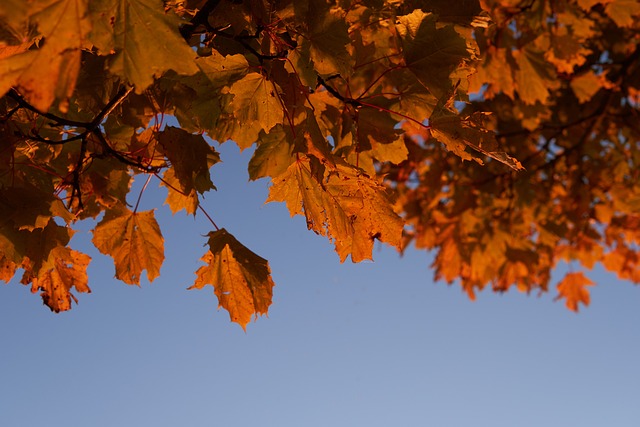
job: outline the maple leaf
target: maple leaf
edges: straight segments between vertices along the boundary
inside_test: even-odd
[[[153,83],[154,79],[170,69],[179,74],[190,75],[197,73],[199,69],[195,62],[196,54],[183,39],[178,30],[180,20],[171,12],[165,12],[162,2],[154,0],[105,0],[97,2],[89,2],[91,17],[94,27],[89,38],[102,55],[110,55],[110,71],[122,77],[136,87],[136,92],[140,93]]]
[[[616,24],[622,27],[631,27],[637,23],[638,16],[640,15],[640,4],[635,0],[613,0],[608,2],[605,7],[605,11]]]
[[[259,139],[258,146],[251,159],[248,166],[249,176],[251,180],[256,180],[260,178],[269,176],[273,177],[279,175],[285,171],[295,158],[293,155],[293,146],[288,140],[286,131],[280,126],[276,126],[267,135],[262,135]]]
[[[194,135],[182,129],[173,127],[168,127],[158,134],[158,140],[165,155],[171,163],[171,169],[179,182],[183,192],[188,193],[194,190],[201,194],[215,188],[211,180],[209,169],[216,163],[220,161],[219,155],[212,146],[208,144],[202,135]]]
[[[467,146],[504,164],[517,171],[524,169],[520,162],[516,159],[508,155],[505,151],[501,150],[493,132],[487,130],[479,125],[483,117],[483,113],[476,113],[464,120],[460,116],[443,111],[431,117],[429,122],[432,135],[444,144],[449,149],[465,160],[476,159],[469,155],[465,150]]]
[[[164,260],[164,246],[162,234],[152,211],[134,212],[120,205],[107,211],[103,219],[98,223],[93,231],[93,237],[92,242],[101,253],[111,256],[114,260],[116,271],[115,277],[129,284],[139,285],[142,270],[147,270],[147,277],[150,282],[159,276],[160,268]]]
[[[566,299],[565,304],[571,310],[577,312],[580,302],[586,306],[590,304],[590,295],[588,289],[585,287],[594,285],[594,283],[585,276],[583,272],[570,272],[558,283],[557,290],[559,294],[556,300],[562,298]]]
[[[283,174],[273,179],[267,202],[276,201],[285,202],[292,216],[298,214],[306,216],[308,228],[333,240],[336,250],[343,263],[349,254],[353,262],[359,262],[366,259],[372,259],[373,241],[378,239],[400,249],[402,244],[403,221],[393,210],[390,203],[391,199],[385,188],[361,172],[351,166],[338,164],[335,169],[327,172],[326,182],[319,182],[313,173],[309,158],[300,155],[301,158],[290,166]]]
[[[330,12],[328,5],[324,2],[320,2],[311,0],[309,3],[308,16],[307,14],[308,21],[309,33],[306,38],[310,44],[309,52],[315,68],[318,74],[325,75],[336,74],[349,75],[351,70],[353,60],[346,47],[350,42],[347,23],[342,19]]]
[[[436,27],[436,16],[416,9],[410,14],[398,17],[396,26],[405,46],[403,51],[406,66],[431,93],[438,98],[442,97],[451,87],[450,76],[455,69],[463,65],[466,60],[470,59],[470,54],[465,40],[457,34],[453,26]]]
[[[28,14],[30,21],[38,24],[38,30],[44,40],[37,49],[19,50],[12,55],[0,59],[0,94],[4,94],[13,86],[18,87],[20,91],[33,106],[42,111],[47,111],[56,99],[63,101],[59,107],[63,112],[67,110],[67,99],[73,94],[81,63],[81,49],[85,47],[85,41],[91,28],[91,23],[87,16],[88,0],[46,0],[35,3]],[[4,12],[9,16],[14,15]]]
[[[209,251],[200,259],[208,265],[199,268],[196,272],[197,277],[193,285],[187,289],[201,289],[207,285],[212,285],[219,302],[219,307],[226,309],[229,313],[231,321],[238,323],[244,330],[254,316],[266,314],[272,301],[272,289],[274,285],[267,261],[249,250],[224,229],[209,233]]]
[[[544,53],[529,47],[520,50],[514,51],[513,55],[518,66],[518,69],[515,74],[515,79],[519,96],[522,101],[528,104],[534,104],[538,102],[544,103],[549,95],[549,90],[558,86],[554,69],[544,58]]]
[[[86,271],[88,265],[91,259],[88,255],[72,250],[66,247],[58,246],[51,251],[47,260],[42,266],[36,277],[33,278],[31,292],[35,293],[39,291],[45,305],[55,312],[67,311],[71,309],[71,299],[77,303],[77,298],[71,293],[72,287],[78,292],[88,293],[92,292],[88,286],[88,277]]]
[[[241,141],[254,142],[260,130],[268,131],[283,120],[283,108],[278,96],[279,88],[277,84],[268,80],[261,73],[251,73],[234,83],[228,91],[234,96],[229,108],[233,110],[237,122],[241,124],[230,137],[239,144],[242,149],[247,148]],[[240,134],[249,134],[243,136]]]
[[[490,46],[488,53],[477,67],[477,73],[470,77],[472,84],[469,91],[474,92],[478,92],[484,89],[482,86],[486,84],[487,86],[484,90],[484,95],[487,99],[492,98],[497,94],[502,92],[514,99],[514,93],[515,87],[513,74],[510,68],[505,68],[505,64],[509,64],[511,67],[515,68],[513,57],[508,53],[506,49]]]
[[[572,80],[570,85],[579,101],[581,103],[589,101],[598,91],[603,86],[600,80],[592,70],[588,70],[586,73],[575,76]]]
[[[167,187],[168,193],[164,204],[169,205],[169,206],[173,214],[174,214],[184,209],[188,215],[195,215],[196,212],[199,205],[199,199],[198,194],[194,187],[187,191],[181,188],[182,186],[180,181],[176,178],[174,169],[170,167],[163,175],[161,185]]]

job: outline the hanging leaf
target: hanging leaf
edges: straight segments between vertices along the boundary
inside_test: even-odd
[[[207,265],[199,268],[196,272],[197,277],[193,285],[189,289],[201,289],[207,285],[212,285],[219,302],[219,307],[226,309],[229,313],[231,321],[239,324],[244,330],[253,317],[266,314],[272,301],[272,289],[274,285],[267,261],[246,248],[224,229],[209,233],[209,251],[201,258]]]
[[[560,299],[564,298],[566,306],[571,310],[577,312],[581,303],[588,307],[590,300],[590,295],[587,286],[592,286],[595,284],[585,276],[583,272],[570,272],[558,283],[557,290],[559,294],[556,299]]]
[[[154,77],[159,77],[168,70],[174,70],[177,74],[190,75],[197,73],[199,69],[195,62],[196,54],[183,39],[178,30],[181,21],[171,12],[165,12],[162,0],[105,0],[90,2],[91,16],[94,27],[90,39],[102,55],[110,55],[110,71],[122,77],[136,88],[136,92],[140,93],[154,82]]]
[[[180,183],[182,191],[188,194],[194,189],[201,194],[215,188],[211,180],[209,169],[216,163],[220,161],[219,155],[212,146],[207,143],[202,135],[194,135],[179,128],[169,126],[159,133],[158,140],[165,155],[171,163],[171,169]]]
[[[30,12],[29,21],[37,25],[38,31],[43,38],[38,44],[39,48],[28,50],[17,50],[15,54],[4,58],[0,57],[0,95],[4,95],[12,86],[17,87],[21,93],[33,106],[42,111],[47,111],[56,99],[62,102],[59,109],[67,111],[67,99],[73,94],[81,63],[81,49],[85,47],[87,35],[91,29],[91,23],[87,15],[88,0],[47,0],[38,2]]]
[[[249,130],[256,135],[251,137],[242,139],[254,143],[260,130],[269,131],[276,125],[282,122],[284,115],[283,108],[278,96],[279,87],[274,83],[268,80],[261,73],[252,73],[247,75],[232,85],[228,92],[235,95],[230,105],[230,109],[234,112],[235,119],[240,125],[236,130],[237,133],[244,133]],[[238,142],[238,135],[233,133],[230,137]],[[241,148],[248,148],[243,144],[239,144]]]
[[[306,216],[308,228],[331,239],[342,262],[350,255],[353,262],[359,262],[366,259],[372,259],[373,244],[376,239],[401,249],[403,221],[391,208],[391,198],[384,187],[355,168],[345,165],[340,165],[326,174],[326,182],[319,182],[312,170],[312,166],[308,158],[301,156],[301,159],[291,165],[285,173],[273,179],[273,185],[270,189],[267,202],[276,201],[285,202],[292,216],[298,214]]]
[[[33,279],[32,283],[31,292],[35,293],[39,291],[44,303],[54,312],[58,312],[70,310],[72,300],[77,303],[77,298],[70,292],[74,287],[77,292],[88,293],[92,292],[88,286],[88,277],[86,271],[88,265],[91,259],[89,256],[62,246],[58,246],[51,251],[47,260]]]
[[[111,256],[114,260],[116,271],[115,277],[129,284],[139,285],[142,270],[147,270],[147,278],[150,282],[159,276],[160,268],[164,260],[164,247],[163,238],[159,226],[155,219],[153,211],[134,212],[125,207],[119,206],[107,211],[104,218],[98,223],[93,232],[92,242],[101,253]]]

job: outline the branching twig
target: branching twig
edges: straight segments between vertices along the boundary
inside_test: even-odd
[[[209,26],[208,18],[211,13],[217,7],[221,0],[208,0],[204,5],[195,15],[190,22],[181,26],[179,30],[184,39],[188,42],[195,32],[199,26]]]
[[[72,183],[72,190],[71,195],[69,201],[68,208],[71,209],[73,202],[74,198],[77,198],[78,202],[78,209],[80,212],[83,208],[83,205],[80,184],[80,175],[84,165],[84,160],[86,153],[87,145],[87,141],[86,137],[82,139],[78,160],[75,166],[72,174],[73,178]]]

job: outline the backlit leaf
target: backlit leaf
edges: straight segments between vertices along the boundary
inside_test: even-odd
[[[51,251],[47,260],[33,279],[31,290],[34,294],[39,291],[45,305],[55,312],[70,310],[72,298],[77,304],[77,299],[71,292],[74,287],[77,292],[88,293],[92,292],[88,286],[88,279],[86,270],[91,258],[84,254],[70,249],[66,247],[58,246]]]
[[[433,95],[440,99],[451,87],[450,76],[456,68],[462,66],[463,62],[471,57],[464,39],[458,35],[453,26],[436,27],[436,16],[432,14],[426,14],[419,10],[415,10],[411,14],[399,17],[396,25],[404,45],[404,56],[407,67]]]
[[[559,295],[556,299],[565,298],[566,307],[573,311],[578,311],[580,302],[586,306],[590,304],[590,295],[587,286],[593,286],[593,282],[586,277],[583,272],[570,272],[558,283],[557,288]]]
[[[32,105],[42,111],[47,111],[56,99],[63,102],[59,108],[65,112],[67,99],[72,95],[80,69],[81,49],[85,47],[85,42],[92,25],[87,15],[88,0],[40,0],[34,9],[35,13],[29,17],[31,22],[37,24],[39,33],[45,38],[39,48],[18,52],[14,55],[0,59],[0,94],[6,93],[11,86],[16,86]]]
[[[518,69],[515,76],[519,96],[522,101],[528,104],[533,104],[537,102],[545,102],[549,94],[549,90],[557,86],[553,68],[545,61],[543,53],[526,47],[525,49],[513,52],[514,57],[518,65]]]
[[[617,25],[624,27],[631,27],[635,23],[637,26],[637,21],[640,14],[640,3],[635,0],[614,0],[609,2],[605,7],[605,11]]]
[[[215,188],[211,180],[209,170],[212,166],[220,160],[219,155],[212,146],[207,143],[202,135],[195,135],[175,127],[168,127],[158,134],[158,139],[164,153],[171,163],[171,168],[180,183],[182,191],[188,194],[194,189],[201,194]]]
[[[207,265],[199,268],[196,273],[197,277],[194,283],[189,289],[201,289],[207,285],[212,285],[219,302],[219,307],[226,309],[229,313],[231,321],[238,323],[244,330],[254,316],[266,314],[272,301],[272,289],[274,285],[267,261],[249,250],[224,229],[209,233],[209,251],[201,258]]]
[[[273,179],[273,185],[270,189],[267,202],[276,201],[285,202],[292,216],[298,214],[306,216],[308,228],[331,239],[342,262],[350,255],[353,262],[359,262],[366,259],[372,259],[373,240],[377,239],[400,249],[402,244],[402,234],[403,222],[390,205],[390,197],[385,188],[355,168],[345,165],[337,165],[336,169],[327,172],[326,182],[318,182],[312,171],[312,166],[308,159],[302,158],[290,166],[283,174]]]
[[[114,260],[116,271],[115,277],[129,284],[139,285],[142,271],[147,270],[147,277],[150,282],[159,276],[160,268],[164,260],[164,244],[162,235],[153,211],[134,212],[122,206],[107,210],[106,216],[95,226],[92,242],[101,253],[111,256]]]
[[[278,96],[278,88],[276,84],[268,80],[261,73],[252,73],[247,75],[232,85],[229,92],[234,95],[230,108],[232,109],[235,115],[235,119],[240,125],[242,130],[253,126],[256,139],[259,130],[269,131],[277,124],[281,122],[284,116],[283,108]],[[246,148],[243,144],[240,148]],[[229,136],[233,138],[234,134]]]
[[[170,69],[179,74],[190,75],[196,73],[199,69],[195,62],[196,55],[179,33],[178,28],[180,22],[177,17],[170,12],[165,12],[162,0],[105,0],[90,2],[91,16],[94,26],[90,38],[102,55],[110,55],[110,71],[122,77],[136,87],[136,91],[140,93],[153,83],[154,79]]]

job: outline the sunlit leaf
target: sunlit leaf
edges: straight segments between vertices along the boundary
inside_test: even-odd
[[[306,216],[308,228],[331,239],[341,260],[345,261],[349,254],[353,262],[372,259],[373,241],[377,239],[400,249],[401,243],[403,221],[391,208],[389,195],[384,187],[354,168],[340,165],[334,170],[327,172],[326,183],[318,182],[312,171],[312,166],[308,159],[301,159],[294,163],[281,175],[273,179],[273,185],[270,190],[267,202],[274,201],[285,202],[292,216],[298,214]]]
[[[24,51],[21,49],[11,56],[0,58],[0,94],[6,93],[11,86],[16,86],[32,105],[42,111],[47,111],[56,99],[62,102],[60,109],[64,111],[67,109],[67,100],[72,95],[81,65],[81,49],[86,47],[86,39],[91,28],[91,22],[88,18],[88,0],[43,0],[36,3],[29,20],[38,26],[38,31],[45,38],[39,43],[39,48]]]
[[[77,292],[87,293],[92,292],[88,286],[88,278],[86,270],[91,258],[86,255],[68,248],[59,246],[50,252],[48,260],[41,268],[36,277],[33,278],[31,290],[34,293],[39,292],[44,304],[48,306],[52,311],[57,312],[66,311],[71,309],[71,300],[77,302],[76,298],[71,292],[74,287]]]
[[[178,27],[181,21],[171,12],[165,12],[162,1],[158,0],[106,0],[90,3],[91,16],[94,26],[90,39],[103,55],[110,55],[110,71],[122,77],[136,88],[139,93],[153,83],[155,77],[159,77],[166,71],[171,69],[180,74],[191,75],[199,71],[195,61],[196,54],[179,34]]]
[[[197,277],[194,284],[189,289],[201,289],[207,285],[212,285],[219,302],[219,306],[227,310],[232,321],[238,323],[244,330],[254,316],[266,314],[272,301],[272,289],[274,285],[267,261],[246,248],[224,229],[209,233],[209,250],[202,258],[206,265],[199,268],[196,273]]]
[[[153,211],[135,212],[123,207],[116,207],[107,211],[105,216],[94,229],[92,242],[101,253],[111,256],[114,260],[116,271],[115,276],[126,283],[139,285],[142,271],[147,270],[147,280],[152,281],[159,276],[161,266],[164,260],[164,241]]]
[[[570,272],[561,280],[557,286],[557,290],[559,294],[558,299],[563,298],[568,309],[578,312],[580,302],[581,303],[588,307],[590,300],[590,295],[587,286],[593,286],[593,282],[586,277],[582,272]]]

